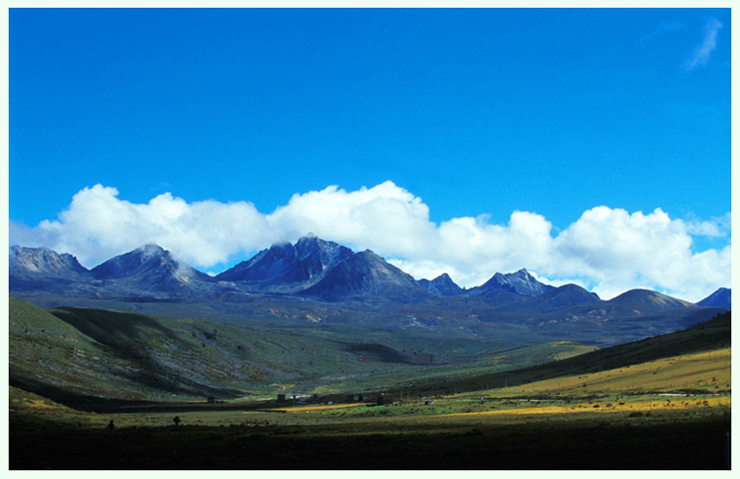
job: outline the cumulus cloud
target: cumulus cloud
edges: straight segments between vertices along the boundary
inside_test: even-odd
[[[729,212],[722,216],[706,221],[691,219],[686,222],[687,231],[692,235],[697,236],[704,236],[712,238],[728,236],[731,230],[731,215]]]
[[[663,290],[690,299],[697,300],[711,288],[730,284],[730,245],[720,251],[710,250],[700,253],[692,252],[693,240],[691,234],[697,232],[695,227],[679,219],[672,219],[659,208],[647,215],[640,212],[629,214],[626,210],[598,207],[587,211],[574,223],[558,235],[554,240],[556,253],[553,258],[560,275],[585,276],[595,283],[593,290],[603,296],[610,297],[631,288],[642,287]],[[704,222],[701,229],[719,232],[719,226],[710,229],[709,222]]]
[[[155,243],[171,251],[184,261],[204,267],[221,262],[245,249],[252,250],[253,244],[268,240],[270,234],[265,218],[248,202],[222,203],[211,200],[189,203],[168,193],[157,196],[145,204],[135,204],[118,198],[119,192],[114,188],[98,185],[78,191],[67,209],[60,213],[58,221],[44,220],[34,228],[12,223],[10,227],[11,243],[33,246],[45,246],[60,252],[75,254],[83,265],[90,267],[121,253],[129,251],[148,243]]]
[[[651,288],[689,300],[699,300],[718,287],[730,285],[730,245],[720,250],[693,251],[693,237],[700,235],[715,237],[729,234],[729,215],[708,221],[673,219],[659,208],[647,214],[600,206],[584,212],[579,219],[555,235],[552,223],[538,213],[514,210],[506,224],[492,224],[487,216],[454,218],[437,224],[430,220],[428,206],[418,197],[389,181],[373,187],[347,191],[336,186],[294,195],[287,204],[268,214],[260,213],[251,203],[208,200],[189,203],[166,192],[141,205],[120,199],[117,189],[98,185],[79,191],[57,220],[45,220],[34,227],[10,223],[11,244],[46,247],[75,255],[87,268],[148,243],[156,243],[197,268],[206,269],[233,261],[235,257],[249,255],[276,242],[293,241],[308,233],[349,246],[357,251],[370,249],[417,278],[432,278],[446,271],[460,286],[470,287],[481,284],[497,272],[510,272],[524,267],[555,285],[574,281],[608,298],[634,287]]]
[[[715,49],[717,45],[717,38],[719,30],[724,26],[716,18],[709,18],[706,22],[704,28],[704,32],[701,43],[698,44],[690,57],[685,61],[685,67],[688,71],[700,66],[707,64],[710,58],[711,54]]]
[[[283,232],[287,239],[295,239],[308,232],[362,249],[367,248],[377,252],[381,251],[390,256],[405,255],[414,250],[420,242],[434,234],[434,226],[429,220],[429,208],[417,197],[389,181],[368,189],[364,187],[356,191],[348,192],[333,185],[323,190],[294,195],[286,206],[278,208],[266,218],[272,228]]]

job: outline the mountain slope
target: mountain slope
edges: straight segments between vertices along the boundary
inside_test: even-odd
[[[137,277],[142,278],[163,279],[168,276],[174,279],[185,281],[196,279],[204,281],[210,281],[210,277],[204,273],[198,271],[186,264],[175,259],[170,252],[156,245],[150,244],[111,259],[97,266],[91,270],[96,279],[107,280]]]
[[[731,290],[727,288],[720,288],[706,298],[698,302],[697,305],[702,306],[706,306],[719,307],[724,308],[731,309]]]
[[[389,301],[408,302],[422,300],[428,298],[429,294],[423,290],[412,277],[396,267],[388,263],[369,250],[360,253],[356,253],[338,264],[328,272],[322,280],[301,293],[305,296],[314,297],[330,301],[373,299],[379,301]]]
[[[556,311],[580,305],[597,303],[601,301],[599,297],[596,293],[592,293],[577,285],[573,284],[568,284],[548,290],[540,295],[533,297],[528,301],[530,305],[537,308],[543,312],[549,312]]]
[[[720,308],[702,308],[688,302],[649,290],[636,289],[628,291],[608,301],[600,300],[545,314],[538,318],[543,331],[557,332],[568,337],[580,337],[585,343],[585,336],[591,334],[609,337],[603,344],[612,344],[633,341],[647,337],[661,335],[684,329],[704,321],[721,312]]]
[[[101,399],[148,400],[165,398],[174,394],[203,398],[212,395],[230,398],[244,395],[244,385],[259,389],[272,382],[295,379],[294,361],[283,360],[279,365],[273,364],[286,347],[297,348],[291,333],[268,331],[246,327],[234,327],[202,320],[178,320],[148,316],[129,312],[74,308],[41,309],[23,300],[10,298],[10,384],[75,407],[87,408],[86,404],[101,404]],[[328,343],[317,340],[315,344],[324,349]]]
[[[465,291],[460,287],[451,279],[447,273],[444,273],[432,280],[421,279],[417,281],[420,287],[430,293],[442,296],[454,296],[462,294]]]
[[[605,302],[609,305],[626,305],[634,308],[642,314],[646,314],[656,310],[662,310],[666,308],[678,308],[692,306],[690,302],[671,297],[664,294],[653,291],[642,289],[633,289]]]
[[[534,297],[526,297],[502,290],[475,295],[466,295],[446,299],[448,309],[469,310],[483,323],[476,330],[488,335],[505,335],[520,339],[527,337],[538,341],[571,340],[586,344],[601,346],[623,343],[677,331],[701,323],[724,310],[720,308],[697,306],[691,303],[647,290],[633,290],[609,301],[602,301],[598,296],[575,285],[565,285]]]
[[[336,243],[322,240],[314,236],[307,236],[299,239],[295,246],[289,243],[272,245],[269,249],[260,252],[249,260],[241,263],[230,269],[223,272],[214,278],[218,281],[226,281],[247,283],[257,288],[268,289],[277,289],[281,286],[289,286],[296,290],[313,284],[323,277],[325,272],[352,255],[352,250]]]
[[[64,400],[73,397],[86,397],[140,399],[156,396],[164,392],[186,394],[235,394],[227,389],[209,384],[209,379],[198,381],[191,377],[180,377],[176,371],[163,366],[161,357],[145,345],[158,344],[160,348],[172,347],[175,351],[184,349],[185,345],[171,330],[144,316],[128,313],[93,313],[97,326],[83,328],[71,321],[19,299],[10,298],[10,343],[10,384],[53,399]]]
[[[50,288],[59,289],[70,283],[89,281],[92,277],[90,271],[83,267],[74,256],[67,254],[60,254],[45,248],[28,248],[17,246],[12,246],[9,253],[9,277],[11,290],[41,289]]]
[[[707,321],[684,330],[601,349],[573,357],[535,366],[498,373],[484,375],[466,380],[466,384],[475,385],[485,384],[487,388],[500,388],[506,386],[519,385],[552,379],[624,368],[656,360],[695,353],[722,350],[731,346],[731,312],[724,312]],[[449,388],[449,385],[443,383],[432,385],[437,389]],[[458,390],[466,390],[465,386],[458,383]],[[468,386],[467,390],[475,390],[481,388]]]
[[[195,296],[209,289],[207,285],[213,281],[211,277],[175,259],[171,253],[156,245],[147,245],[113,258],[97,266],[91,270],[92,275],[101,282],[102,289],[129,294],[163,293],[174,298],[179,298]]]

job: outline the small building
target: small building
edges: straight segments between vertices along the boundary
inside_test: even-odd
[[[277,401],[280,402],[285,402],[286,400],[286,395],[284,394],[278,394],[277,397]]]
[[[223,403],[225,401],[221,398],[216,397],[212,396],[210,396],[207,398],[207,402],[211,404]]]

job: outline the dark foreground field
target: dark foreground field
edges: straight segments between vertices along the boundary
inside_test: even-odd
[[[266,425],[122,427],[112,429],[51,422],[28,416],[10,416],[10,469],[54,469],[165,469],[169,470],[226,469],[277,470],[387,469],[437,470],[442,469],[492,470],[595,469],[695,470],[700,469],[726,469],[729,463],[727,434],[730,429],[729,415],[692,415],[679,412],[666,412],[648,417],[629,417],[625,414],[562,416],[527,416],[507,419],[485,420],[475,416],[461,415],[436,423],[398,422],[391,426],[386,422],[354,424],[350,422],[296,426]]]

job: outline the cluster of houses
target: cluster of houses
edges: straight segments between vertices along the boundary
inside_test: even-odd
[[[330,405],[336,402],[355,403],[366,402],[370,405],[387,405],[398,404],[395,400],[393,395],[389,393],[379,393],[373,400],[368,396],[361,394],[346,395],[343,399],[332,397],[332,399],[320,397],[317,393],[309,397],[300,397],[293,395],[289,399],[285,393],[278,393],[276,400],[269,401],[280,403],[291,401],[300,404],[308,404],[325,403]],[[220,404],[225,402],[223,398],[209,396],[206,403],[213,404]],[[433,399],[424,401],[424,405],[430,405],[434,403]]]
[[[299,404],[320,403],[324,403],[330,405],[336,402],[351,403],[356,403],[365,402],[369,405],[393,405],[398,403],[394,395],[387,393],[381,393],[371,396],[370,395],[358,394],[347,395],[343,398],[331,396],[323,398],[316,394],[309,397],[297,397],[294,395],[291,399],[287,399],[285,394],[277,394],[277,402],[285,402],[291,400]],[[434,400],[425,400],[424,404],[429,405],[433,404]]]
[[[370,397],[362,394],[357,394],[347,395],[343,398],[331,396],[327,397],[322,397],[317,394],[315,394],[309,397],[299,397],[294,395],[289,399],[285,393],[278,393],[277,396],[276,402],[280,403],[290,401],[301,404],[321,403],[332,404],[336,402],[352,403],[365,402],[370,401]],[[379,405],[392,404],[394,401],[392,395],[387,393],[380,393],[373,402]]]
[[[277,403],[291,401],[302,404],[313,403],[319,403],[324,402],[327,404],[332,404],[335,402],[344,402],[348,403],[355,402],[364,402],[367,398],[362,394],[347,395],[343,399],[332,397],[331,399],[327,398],[323,398],[316,394],[309,397],[298,397],[294,394],[289,400],[284,393],[279,393],[277,396]]]

